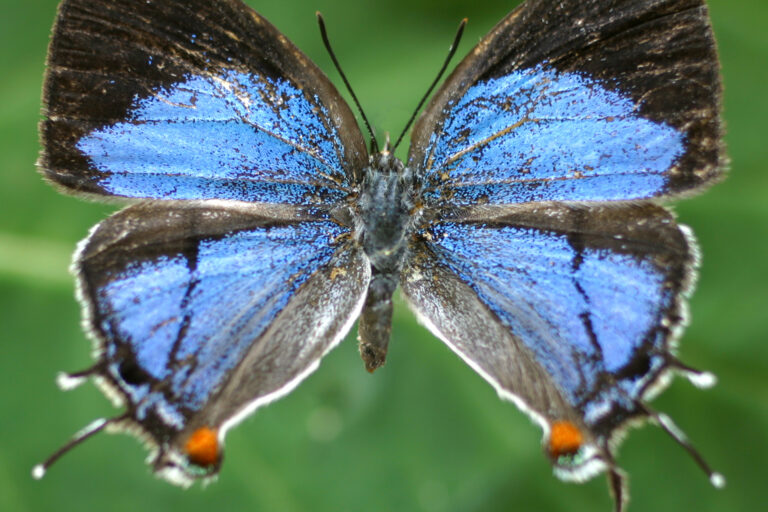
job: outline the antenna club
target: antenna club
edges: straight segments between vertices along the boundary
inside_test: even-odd
[[[318,11],[316,14],[321,35],[324,44],[334,65],[342,79],[356,106],[371,138],[371,153],[375,154],[379,152],[378,144],[373,130],[362,108],[358,99],[340,65],[331,47],[323,17]]]

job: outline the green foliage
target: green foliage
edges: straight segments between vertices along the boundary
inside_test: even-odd
[[[403,304],[398,304],[389,363],[372,377],[364,371],[352,338],[343,343],[293,395],[259,412],[228,435],[227,460],[219,481],[206,489],[179,490],[151,477],[135,440],[126,436],[98,436],[68,455],[40,482],[31,479],[29,469],[93,418],[117,413],[91,384],[66,394],[57,391],[53,378],[58,370],[78,370],[90,365],[89,346],[79,327],[79,309],[72,297],[72,281],[66,273],[70,252],[91,226],[115,208],[61,196],[35,173],[39,102],[46,46],[56,7],[56,0],[4,2],[0,24],[0,324],[3,328],[0,400],[0,509],[11,511],[73,510],[84,511],[172,510],[357,511],[420,511],[611,510],[605,483],[599,478],[582,487],[557,482],[539,448],[540,432],[513,405],[499,401],[489,386],[416,322]],[[768,319],[768,181],[765,177],[768,63],[768,5],[762,0],[711,0],[711,12],[720,46],[726,88],[725,107],[732,170],[728,179],[704,195],[679,203],[680,221],[692,226],[700,241],[704,257],[698,289],[691,302],[692,324],[681,341],[682,359],[719,375],[720,385],[703,392],[679,379],[653,405],[671,414],[728,482],[726,490],[716,492],[679,447],[652,426],[631,433],[619,461],[632,474],[633,510],[750,510],[764,505],[764,465],[768,457]],[[439,67],[461,17],[470,16],[461,55],[513,6],[511,2],[484,2],[479,7],[457,0],[398,0],[361,2],[291,1],[252,3],[340,84],[320,41],[313,12],[324,12],[333,45],[374,125],[396,136]]]

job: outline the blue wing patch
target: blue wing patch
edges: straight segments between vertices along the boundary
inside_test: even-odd
[[[624,254],[600,248],[575,248],[564,234],[510,226],[491,227],[477,224],[443,223],[430,228],[427,244],[439,263],[452,270],[532,353],[572,406],[583,411],[585,421],[592,425],[617,404],[629,411],[648,383],[663,365],[667,331],[658,327],[675,300],[676,293],[666,285],[666,269],[659,267],[651,256]],[[623,371],[636,360],[641,347],[649,355],[650,367],[643,373]],[[615,379],[617,387],[605,386],[607,375],[609,380]]]
[[[289,203],[296,205],[331,204],[345,198],[348,185],[341,163],[344,151],[341,141],[324,108],[307,100],[303,92],[286,81],[223,69],[218,75],[189,75],[184,80],[167,87],[159,87],[146,97],[136,97],[126,120],[97,129],[82,137],[75,145],[102,175],[95,177],[99,187],[111,194],[124,197],[162,199],[226,199],[252,202]]]
[[[617,91],[608,89],[597,80],[575,73],[560,73],[541,65],[531,69],[517,71],[473,85],[459,101],[449,109],[444,126],[433,134],[421,165],[432,185],[427,191],[427,197],[437,198],[446,193],[453,204],[468,205],[480,202],[499,203],[521,203],[537,201],[616,201],[646,199],[662,194],[670,171],[684,151],[684,136],[671,126],[644,118],[637,113],[638,105]]]
[[[224,379],[285,306],[296,291],[313,273],[329,262],[335,250],[333,239],[345,231],[337,225],[329,222],[309,222],[300,224],[264,227],[241,231],[219,238],[201,239],[192,253],[169,254],[139,262],[129,262],[121,270],[110,273],[104,284],[91,291],[100,325],[107,341],[105,348],[109,374],[137,407],[136,419],[144,421],[150,409],[180,429],[184,421],[178,410],[198,411],[222,385]],[[168,391],[156,391],[160,386],[149,387],[152,382],[167,382]],[[150,378],[133,379],[138,372]]]

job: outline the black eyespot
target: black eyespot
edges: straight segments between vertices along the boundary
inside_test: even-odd
[[[122,379],[129,385],[138,385],[147,382],[147,374],[139,368],[135,361],[131,360],[123,360],[120,364],[118,371]]]

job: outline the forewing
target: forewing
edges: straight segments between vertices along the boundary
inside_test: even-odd
[[[68,191],[131,198],[168,199],[224,199],[269,203],[313,204],[334,203],[345,196],[367,161],[365,145],[351,111],[324,74],[268,22],[238,0],[168,0],[160,2],[121,0],[65,0],[60,6],[49,51],[41,133],[44,148],[39,165],[45,176]]]
[[[368,260],[349,241],[348,231],[331,222],[304,222],[293,224],[272,220],[239,210],[191,207],[183,209],[156,204],[131,206],[99,224],[82,244],[74,265],[80,280],[80,294],[99,353],[98,376],[129,406],[126,426],[147,436],[160,453],[155,458],[155,469],[172,480],[184,482],[193,475],[183,450],[190,435],[202,427],[216,431],[222,440],[227,427],[259,406],[286,393],[317,366],[320,358],[345,335],[360,310],[369,276]]]
[[[695,254],[693,243],[667,210],[654,206],[590,209],[556,206],[521,208],[515,214],[475,223],[444,222],[428,227],[414,243],[401,283],[408,302],[429,328],[497,389],[502,398],[513,400],[543,426],[547,437],[554,422],[568,422],[578,427],[584,438],[582,452],[597,457],[584,459],[574,467],[562,466],[562,476],[582,479],[610,464],[620,428],[631,418],[645,415],[641,402],[672,364],[671,344],[684,320],[684,295],[691,285]]]
[[[451,75],[427,107],[413,131],[409,165],[423,175],[426,185],[425,198],[434,202],[454,205],[503,204],[548,201],[624,201],[676,195],[697,189],[719,177],[723,171],[721,145],[719,64],[704,0],[529,0],[504,19],[476,46]]]

